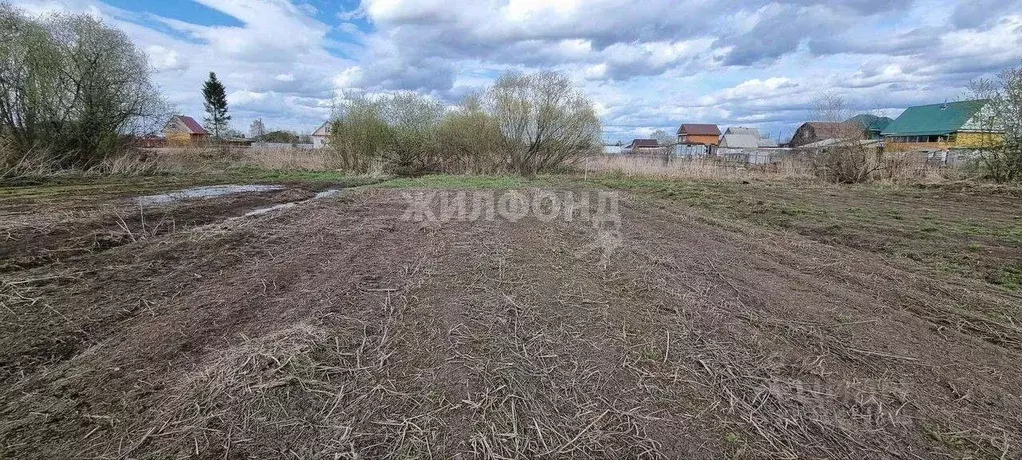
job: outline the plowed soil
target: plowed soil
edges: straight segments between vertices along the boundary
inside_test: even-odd
[[[57,215],[41,211],[34,219],[55,224],[6,226],[11,236],[0,244],[14,261],[0,276],[0,458],[1020,458],[1022,452],[1022,336],[1019,293],[972,278],[927,276],[853,247],[822,244],[798,233],[753,225],[671,202],[624,194],[621,203],[623,245],[604,261],[598,251],[583,251],[597,236],[587,223],[537,220],[423,223],[401,220],[408,204],[398,190],[347,190],[340,196],[240,220],[241,197],[180,204],[167,217],[202,215],[172,230],[148,235],[135,221],[125,222],[131,234],[100,250],[79,250],[60,258],[39,256],[68,241]],[[31,228],[47,228],[57,243],[32,244]],[[292,190],[269,201],[289,200],[312,192]],[[123,227],[105,225],[85,232],[116,232]]]

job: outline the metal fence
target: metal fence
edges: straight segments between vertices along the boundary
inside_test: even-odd
[[[782,148],[766,149],[725,148],[722,148],[717,150],[717,155],[728,161],[756,165],[763,165],[776,163],[781,157],[791,154],[791,149]]]
[[[260,149],[271,150],[288,149],[309,150],[314,149],[314,144],[302,144],[294,143],[296,144],[286,143],[253,143],[251,146],[252,149]]]

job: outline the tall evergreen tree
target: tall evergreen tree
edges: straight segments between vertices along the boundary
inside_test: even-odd
[[[204,84],[202,91],[204,98],[204,105],[207,115],[204,120],[206,129],[212,132],[214,137],[218,138],[227,131],[229,122],[231,117],[228,113],[228,106],[226,98],[226,90],[224,86],[217,78],[215,72],[210,72],[209,78]]]

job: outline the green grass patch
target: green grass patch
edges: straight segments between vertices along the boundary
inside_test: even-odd
[[[991,274],[989,281],[994,284],[1000,285],[1009,289],[1016,290],[1022,288],[1022,265],[1005,266]]]
[[[1022,247],[1022,227],[1017,219],[1007,219],[989,211],[992,204],[1005,201],[1002,197],[940,189],[931,190],[897,186],[888,187],[864,186],[837,187],[812,184],[750,183],[656,179],[601,178],[591,182],[606,187],[628,191],[636,195],[688,205],[709,213],[714,222],[741,221],[770,228],[794,231],[808,238],[830,245],[839,245],[908,260],[934,273],[969,277],[1013,288],[1022,284],[1017,271],[1001,268],[1015,263],[1013,248]],[[960,203],[955,212],[933,209],[933,203],[947,202]]]

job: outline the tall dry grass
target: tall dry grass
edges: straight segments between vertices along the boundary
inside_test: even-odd
[[[591,156],[580,166],[588,176],[602,177],[606,176],[621,177],[734,181],[741,180],[818,181],[826,182],[830,181],[826,175],[821,173],[819,166],[810,156],[785,155],[772,164],[751,165],[718,157],[688,158],[673,158],[668,162],[661,156],[637,155]],[[938,165],[928,162],[924,154],[899,154],[884,154],[877,164],[871,166],[871,172],[866,182],[887,184],[930,183],[967,179],[968,173],[962,169]]]
[[[747,165],[742,163],[725,161],[715,157],[693,158],[674,158],[666,162],[663,156],[615,155],[613,156],[596,156],[588,158],[581,165],[588,175],[602,176],[639,177],[704,180],[738,180],[761,179],[796,180],[812,180],[816,177],[806,164],[786,158],[773,165]]]
[[[95,166],[82,170],[69,170],[50,160],[44,151],[34,151],[16,157],[8,152],[0,157],[0,181],[25,177],[40,177],[70,175],[99,176],[111,175],[128,176],[141,176],[161,174],[218,173],[231,169],[247,167],[278,171],[341,171],[341,162],[331,149],[303,149],[291,147],[273,147],[203,146],[192,147],[144,149],[107,157]],[[775,163],[764,165],[750,165],[718,157],[690,158],[673,158],[666,163],[662,155],[602,155],[588,157],[577,165],[576,170],[589,177],[620,177],[738,181],[742,180],[831,181],[819,166],[819,160],[806,154],[782,156]],[[926,160],[926,154],[912,153],[888,153],[873,161],[867,182],[885,184],[934,183],[971,178],[969,170],[938,165]],[[371,178],[384,176],[384,162],[377,161],[361,174]],[[476,170],[477,165],[458,172],[465,174],[493,174],[494,170]]]
[[[197,147],[144,149],[129,151],[106,157],[94,166],[84,169],[67,168],[55,161],[44,151],[31,151],[25,154],[15,155],[9,152],[0,156],[0,180],[32,177],[77,176],[141,176],[163,174],[194,173],[215,173],[238,167],[250,167],[268,170],[295,171],[327,171],[336,169],[336,162],[327,151],[290,148],[259,148],[202,146]],[[370,173],[381,174],[382,165],[370,169]]]
[[[189,171],[184,165],[163,164],[152,160],[145,155],[138,152],[129,152],[117,155],[111,155],[102,159],[96,164],[87,168],[69,168],[63,165],[46,151],[38,150],[32,150],[19,156],[9,153],[0,153],[0,180],[9,180],[23,178],[65,176],[106,176],[110,175],[129,176],[144,176],[165,173],[175,173]]]

